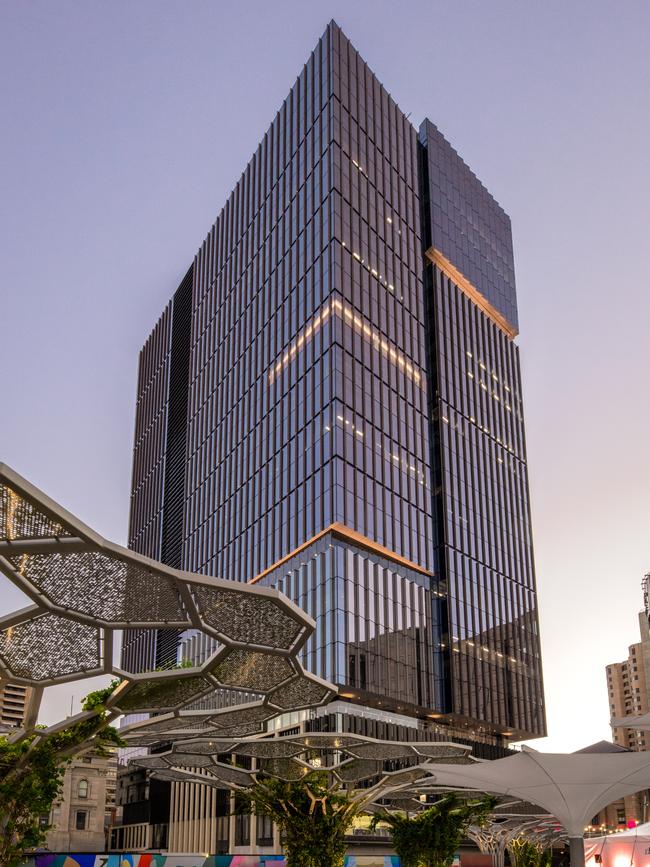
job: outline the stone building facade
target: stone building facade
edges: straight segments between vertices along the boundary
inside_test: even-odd
[[[72,761],[65,772],[61,797],[53,806],[49,821],[52,826],[47,838],[47,847],[51,852],[64,853],[103,852],[106,848],[106,830],[113,818],[115,798],[116,759],[91,756],[83,756]]]

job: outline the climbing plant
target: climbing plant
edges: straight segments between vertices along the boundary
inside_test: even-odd
[[[49,815],[53,803],[60,793],[65,767],[76,752],[86,745],[97,755],[107,755],[108,748],[123,745],[116,729],[108,725],[105,703],[119,681],[113,681],[107,688],[90,693],[83,701],[82,710],[95,712],[94,716],[77,722],[50,735],[44,736],[41,729],[13,744],[7,736],[0,736],[0,864],[4,867],[15,867],[23,862],[27,853],[43,843],[49,826],[42,823],[41,817]]]

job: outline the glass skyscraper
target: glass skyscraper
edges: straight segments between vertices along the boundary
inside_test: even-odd
[[[411,726],[427,737],[464,739],[497,749],[508,741],[546,734],[517,334],[517,308],[509,218],[430,120],[415,129],[334,21],[318,43],[143,348],[140,356],[130,531],[131,548],[180,568],[279,588],[315,617],[318,630],[303,654],[307,668],[341,686],[341,701],[310,724],[326,727],[344,718],[360,730],[392,736]],[[123,647],[124,667],[147,669],[196,649],[191,635],[130,633]]]

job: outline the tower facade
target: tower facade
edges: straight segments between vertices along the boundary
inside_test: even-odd
[[[639,641],[629,646],[627,660],[606,666],[606,673],[610,716],[612,720],[627,717],[638,717],[650,712],[650,630],[647,609],[639,613]],[[643,790],[616,801],[600,812],[595,823],[604,830],[616,830],[629,827],[628,823],[642,824],[648,821],[650,810],[650,791]],[[647,732],[629,728],[612,726],[613,749],[637,751],[647,751],[650,745]],[[647,593],[648,575],[643,580],[644,602],[647,606]]]
[[[545,728],[518,350],[515,341],[518,325],[509,218],[430,121],[415,129],[334,21],[317,45],[143,348],[140,359],[129,544],[136,550],[190,571],[278,587],[317,619],[317,631],[303,653],[307,668],[341,687],[341,699],[332,710],[372,734],[412,725],[434,736],[500,745],[507,739],[542,736]],[[155,667],[197,650],[192,635],[130,633],[123,646],[125,668]]]
[[[32,694],[32,689],[26,686],[10,682],[5,682],[0,688],[0,729],[5,730],[12,728],[19,728],[24,725],[27,712]]]
[[[606,668],[610,716],[613,720],[627,716],[640,716],[650,712],[650,629],[645,611],[638,614],[640,640],[629,647],[628,657],[624,662],[609,664]],[[613,743],[630,750],[637,751],[647,750],[650,745],[646,732],[630,728],[612,727]]]
[[[485,721],[492,730],[508,737],[519,738],[546,734],[519,354],[517,343],[518,319],[510,219],[431,121],[425,120],[419,130],[422,158],[421,188],[424,205],[424,272],[428,325],[430,418],[433,448],[435,547],[434,583],[445,610],[440,625],[445,658],[446,707],[460,718]]]

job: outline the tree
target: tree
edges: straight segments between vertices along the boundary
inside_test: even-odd
[[[0,863],[6,867],[13,867],[23,862],[26,853],[43,843],[49,826],[41,824],[41,817],[49,814],[53,803],[60,793],[66,765],[75,754],[88,748],[98,755],[107,755],[107,748],[124,745],[116,729],[108,724],[105,703],[119,681],[113,681],[107,688],[90,693],[84,700],[82,706],[83,711],[94,712],[93,716],[76,722],[49,735],[44,735],[39,729],[13,744],[7,736],[0,736]]]
[[[521,835],[511,840],[507,847],[508,849],[513,867],[546,867],[550,864],[552,852],[550,848],[540,839],[532,839],[525,835]]]
[[[311,773],[297,782],[288,782],[274,778],[259,779],[251,789],[237,793],[241,806],[273,820],[278,826],[283,838],[287,863],[287,867],[342,867],[346,850],[345,837],[354,819],[363,808],[365,800],[355,799],[343,790],[327,786],[327,775],[319,773]]]
[[[386,824],[390,829],[394,847],[403,867],[451,867],[455,853],[458,849],[470,825],[482,825],[496,805],[496,799],[489,796],[476,800],[465,800],[454,794],[449,794],[414,816],[410,816],[402,813],[378,813],[373,816],[371,823],[373,829],[380,823]]]
[[[552,848],[551,846],[546,846],[548,847],[542,849],[539,859],[539,867],[551,867],[553,855]]]

